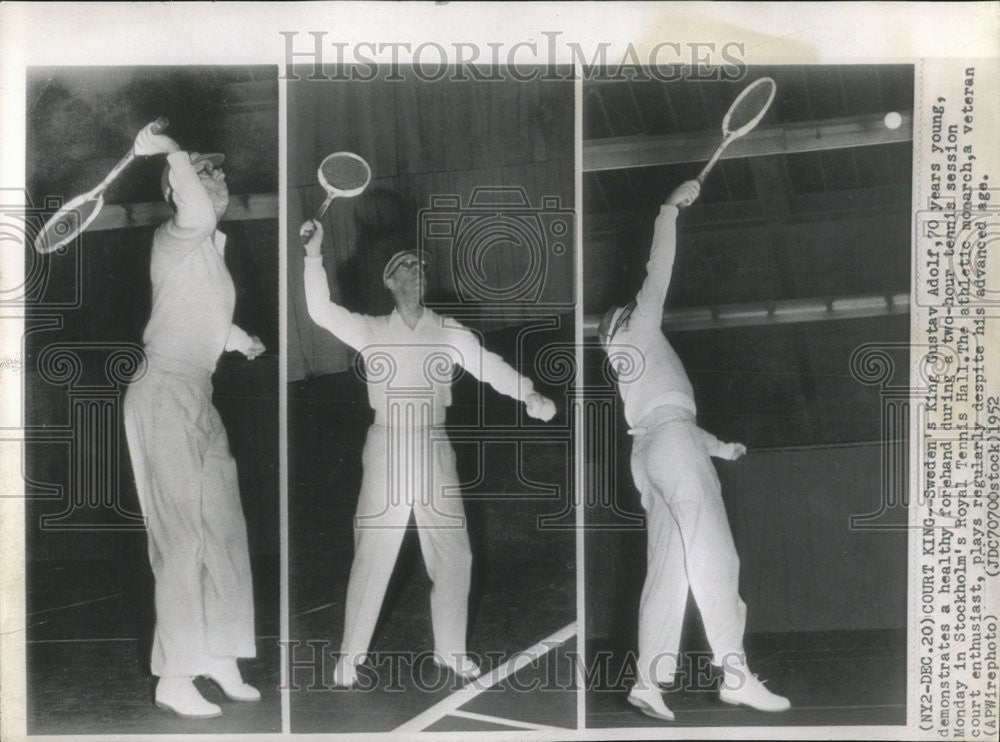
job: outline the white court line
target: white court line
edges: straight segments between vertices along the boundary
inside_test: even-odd
[[[43,609],[31,612],[26,614],[27,617],[43,614],[94,603],[109,600],[126,594],[121,592],[107,596],[81,601],[61,606]]]
[[[449,715],[487,690],[498,684],[527,665],[537,660],[556,647],[563,644],[576,635],[576,621],[523,651],[517,653],[514,657],[478,679],[465,686],[394,730],[398,732],[413,732],[422,731],[435,722]]]
[[[304,611],[299,613],[293,614],[291,618],[297,618],[305,615],[323,610],[337,604],[334,602],[330,602]]]
[[[460,717],[492,724],[497,725],[533,730],[553,730],[566,731],[566,727],[560,727],[548,725],[544,725],[521,721],[517,721],[489,715],[459,710],[456,710],[447,715],[451,716]]]
[[[849,705],[814,706],[794,705],[788,710],[795,711],[813,711],[836,710],[858,710],[881,709],[905,708],[905,704]],[[728,709],[717,707],[713,708],[689,709],[682,711],[686,715],[696,713],[706,713],[724,711],[736,712],[741,710],[746,711],[749,707],[741,705]]]
[[[906,708],[906,704],[882,704],[880,705],[847,705],[825,706],[807,706],[793,705],[789,711],[821,711],[834,710],[838,711],[851,710],[865,710]],[[721,712],[735,713],[748,710],[750,708],[742,705],[729,708],[719,706],[708,708],[698,708],[684,709],[679,713],[683,713],[685,717],[700,713],[717,715]],[[601,717],[620,716],[622,711],[607,711],[605,712],[595,712],[590,715],[591,719]],[[779,712],[784,716],[788,712]]]

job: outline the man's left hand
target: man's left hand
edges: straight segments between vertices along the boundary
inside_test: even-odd
[[[747,449],[745,445],[741,443],[732,443],[724,443],[720,446],[719,453],[719,457],[727,460],[734,461],[742,457],[747,453]]]
[[[537,392],[533,392],[525,398],[526,412],[531,417],[546,422],[552,419],[556,413],[556,408],[554,403]]]
[[[255,335],[251,337],[251,345],[243,352],[247,359],[253,360],[266,351],[266,348],[258,336]]]

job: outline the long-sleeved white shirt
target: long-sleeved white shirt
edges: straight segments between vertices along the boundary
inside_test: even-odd
[[[663,307],[671,278],[676,250],[676,229],[677,207],[664,204],[655,223],[653,240],[644,282],[635,299],[636,305],[628,323],[616,332],[606,350],[618,376],[618,388],[623,400],[626,419],[630,426],[636,426],[646,414],[663,405],[675,405],[696,414],[693,389],[681,361],[662,332]]]
[[[223,350],[247,350],[252,341],[248,334],[232,323],[235,300],[235,289],[224,259],[226,235],[216,230],[217,219],[212,203],[191,163],[188,152],[175,152],[167,156],[170,166],[169,178],[176,209],[174,217],[160,226],[154,234],[150,270],[152,286],[152,312],[143,334],[146,353],[184,362],[209,372],[213,371]]]
[[[532,381],[517,372],[498,355],[484,349],[476,336],[456,321],[425,308],[415,327],[410,329],[396,310],[386,316],[373,316],[354,313],[332,302],[321,256],[305,258],[304,285],[308,310],[313,321],[359,352],[365,361],[369,402],[375,413],[375,423],[385,425],[417,426],[444,423],[446,407],[451,404],[451,387],[455,364],[459,365],[479,380],[487,383],[500,393],[523,402],[533,391]],[[424,419],[421,412],[414,418],[413,409],[425,409],[429,419]]]

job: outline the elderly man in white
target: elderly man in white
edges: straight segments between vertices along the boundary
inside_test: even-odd
[[[505,395],[524,402],[528,416],[547,421],[555,415],[555,404],[533,390],[533,384],[495,354],[485,350],[474,334],[454,320],[437,314],[422,304],[426,281],[423,261],[414,250],[400,251],[386,263],[382,281],[393,297],[396,309],[387,316],[358,315],[332,302],[320,251],[324,232],[316,220],[303,224],[303,236],[315,229],[305,245],[304,287],[309,314],[315,322],[363,355],[370,403],[376,418],[368,430],[363,456],[364,473],[354,526],[355,553],[348,584],[344,635],[333,684],[348,688],[357,681],[357,666],[364,663],[407,524],[414,516],[427,572],[432,581],[431,612],[436,662],[464,679],[474,679],[481,671],[466,652],[467,619],[472,559],[452,447],[443,429],[456,364]]]
[[[768,711],[789,709],[789,701],[768,691],[747,668],[743,648],[746,608],[738,593],[739,561],[729,527],[718,478],[709,457],[737,460],[747,452],[741,443],[724,443],[697,426],[693,389],[679,358],[662,333],[662,312],[671,278],[676,248],[676,220],[679,208],[688,206],[699,196],[699,183],[690,180],[673,191],[656,220],[646,278],[634,301],[625,307],[614,307],[604,315],[597,334],[618,377],[617,382],[633,442],[631,467],[648,523],[647,572],[640,603],[637,679],[627,700],[654,719],[674,720],[657,685],[670,683],[676,673],[682,627],[689,586],[699,608],[716,664],[725,668],[720,700]]]
[[[151,672],[158,677],[154,702],[188,719],[220,716],[221,708],[203,698],[191,680],[196,675],[211,677],[231,700],[259,701],[260,693],[242,680],[236,658],[255,656],[253,591],[246,528],[239,495],[236,466],[221,419],[212,404],[212,375],[222,351],[239,351],[252,360],[265,350],[261,341],[232,323],[236,292],[224,258],[226,236],[215,228],[230,203],[220,155],[183,152],[174,140],[147,127],[136,138],[137,155],[167,155],[160,188],[175,214],[154,232],[151,258],[152,312],[143,334],[146,359],[145,373],[130,385],[124,401],[125,426],[139,500],[147,525],[149,557],[155,581],[156,622],[151,660]]]

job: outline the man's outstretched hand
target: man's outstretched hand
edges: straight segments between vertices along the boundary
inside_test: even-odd
[[[700,184],[695,180],[691,180],[683,183],[672,192],[665,204],[674,206],[678,208],[685,208],[691,205],[698,197],[700,193]]]
[[[554,403],[537,392],[533,392],[525,398],[526,413],[531,417],[546,422],[552,419],[556,413],[556,408]]]
[[[150,156],[160,154],[170,154],[180,149],[176,142],[172,138],[154,131],[154,122],[147,125],[140,131],[136,137],[133,148],[135,155],[140,156]]]
[[[251,336],[251,345],[245,350],[243,352],[247,359],[251,360],[255,359],[266,351],[266,348],[258,336]]]
[[[719,448],[718,457],[727,460],[734,461],[742,457],[747,453],[747,449],[745,445],[740,443],[729,442],[731,443],[722,443]]]
[[[323,230],[322,226],[318,221],[310,219],[303,223],[299,230],[300,237],[305,238],[311,231],[311,235],[304,243],[304,249],[308,257],[319,257],[321,254],[321,250],[323,235]]]

